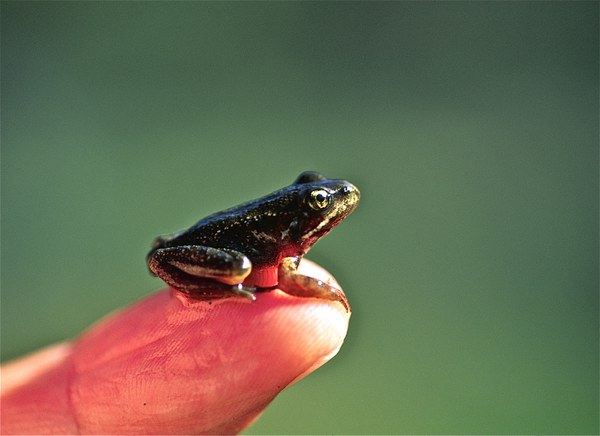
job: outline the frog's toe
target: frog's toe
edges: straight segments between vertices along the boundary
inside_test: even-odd
[[[255,291],[256,293],[256,288],[252,287],[245,286],[241,284],[232,287],[231,292],[237,296],[240,296],[249,299],[253,301],[256,300]]]

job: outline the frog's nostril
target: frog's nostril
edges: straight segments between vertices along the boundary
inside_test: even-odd
[[[348,184],[344,187],[344,190],[343,190],[345,194],[350,194],[354,195],[358,198],[360,198],[360,192],[354,185]]]

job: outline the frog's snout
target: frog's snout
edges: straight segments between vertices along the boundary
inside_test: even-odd
[[[357,187],[351,184],[352,183],[347,183],[345,187],[344,188],[344,193],[349,195],[354,199],[357,201],[360,199],[360,192]]]
[[[338,200],[331,215],[337,217],[336,224],[343,220],[355,210],[359,202],[360,196],[360,191],[352,184],[346,181],[342,181],[341,186],[338,184],[337,193]]]
[[[342,190],[347,203],[350,207],[352,211],[357,205],[360,199],[360,192],[357,187],[352,184],[346,181]]]

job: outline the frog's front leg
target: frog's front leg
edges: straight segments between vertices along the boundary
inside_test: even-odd
[[[297,270],[299,264],[300,258],[284,258],[279,267],[278,273],[279,277],[279,288],[287,294],[299,297],[310,298],[318,298],[327,300],[338,301],[344,306],[347,312],[350,312],[349,303],[342,291],[321,280],[300,274]]]
[[[241,284],[251,271],[251,262],[246,256],[237,251],[196,245],[184,245],[173,247],[157,248],[148,255],[147,262],[149,268],[153,274],[161,278],[165,283],[195,299],[204,300],[229,297],[238,295],[255,300],[254,289]]]

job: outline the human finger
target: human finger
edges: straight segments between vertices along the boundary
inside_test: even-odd
[[[2,392],[2,433],[15,433],[212,434],[236,434],[251,424],[282,389],[311,372],[335,355],[345,338],[350,314],[339,302],[289,296],[280,290],[257,294],[256,301],[233,298],[209,302],[191,300],[175,290],[165,290],[152,295],[129,307],[110,315],[72,342],[8,367],[8,374],[14,376],[21,369],[20,380]],[[331,276],[315,264],[303,260],[299,272],[337,285]]]

